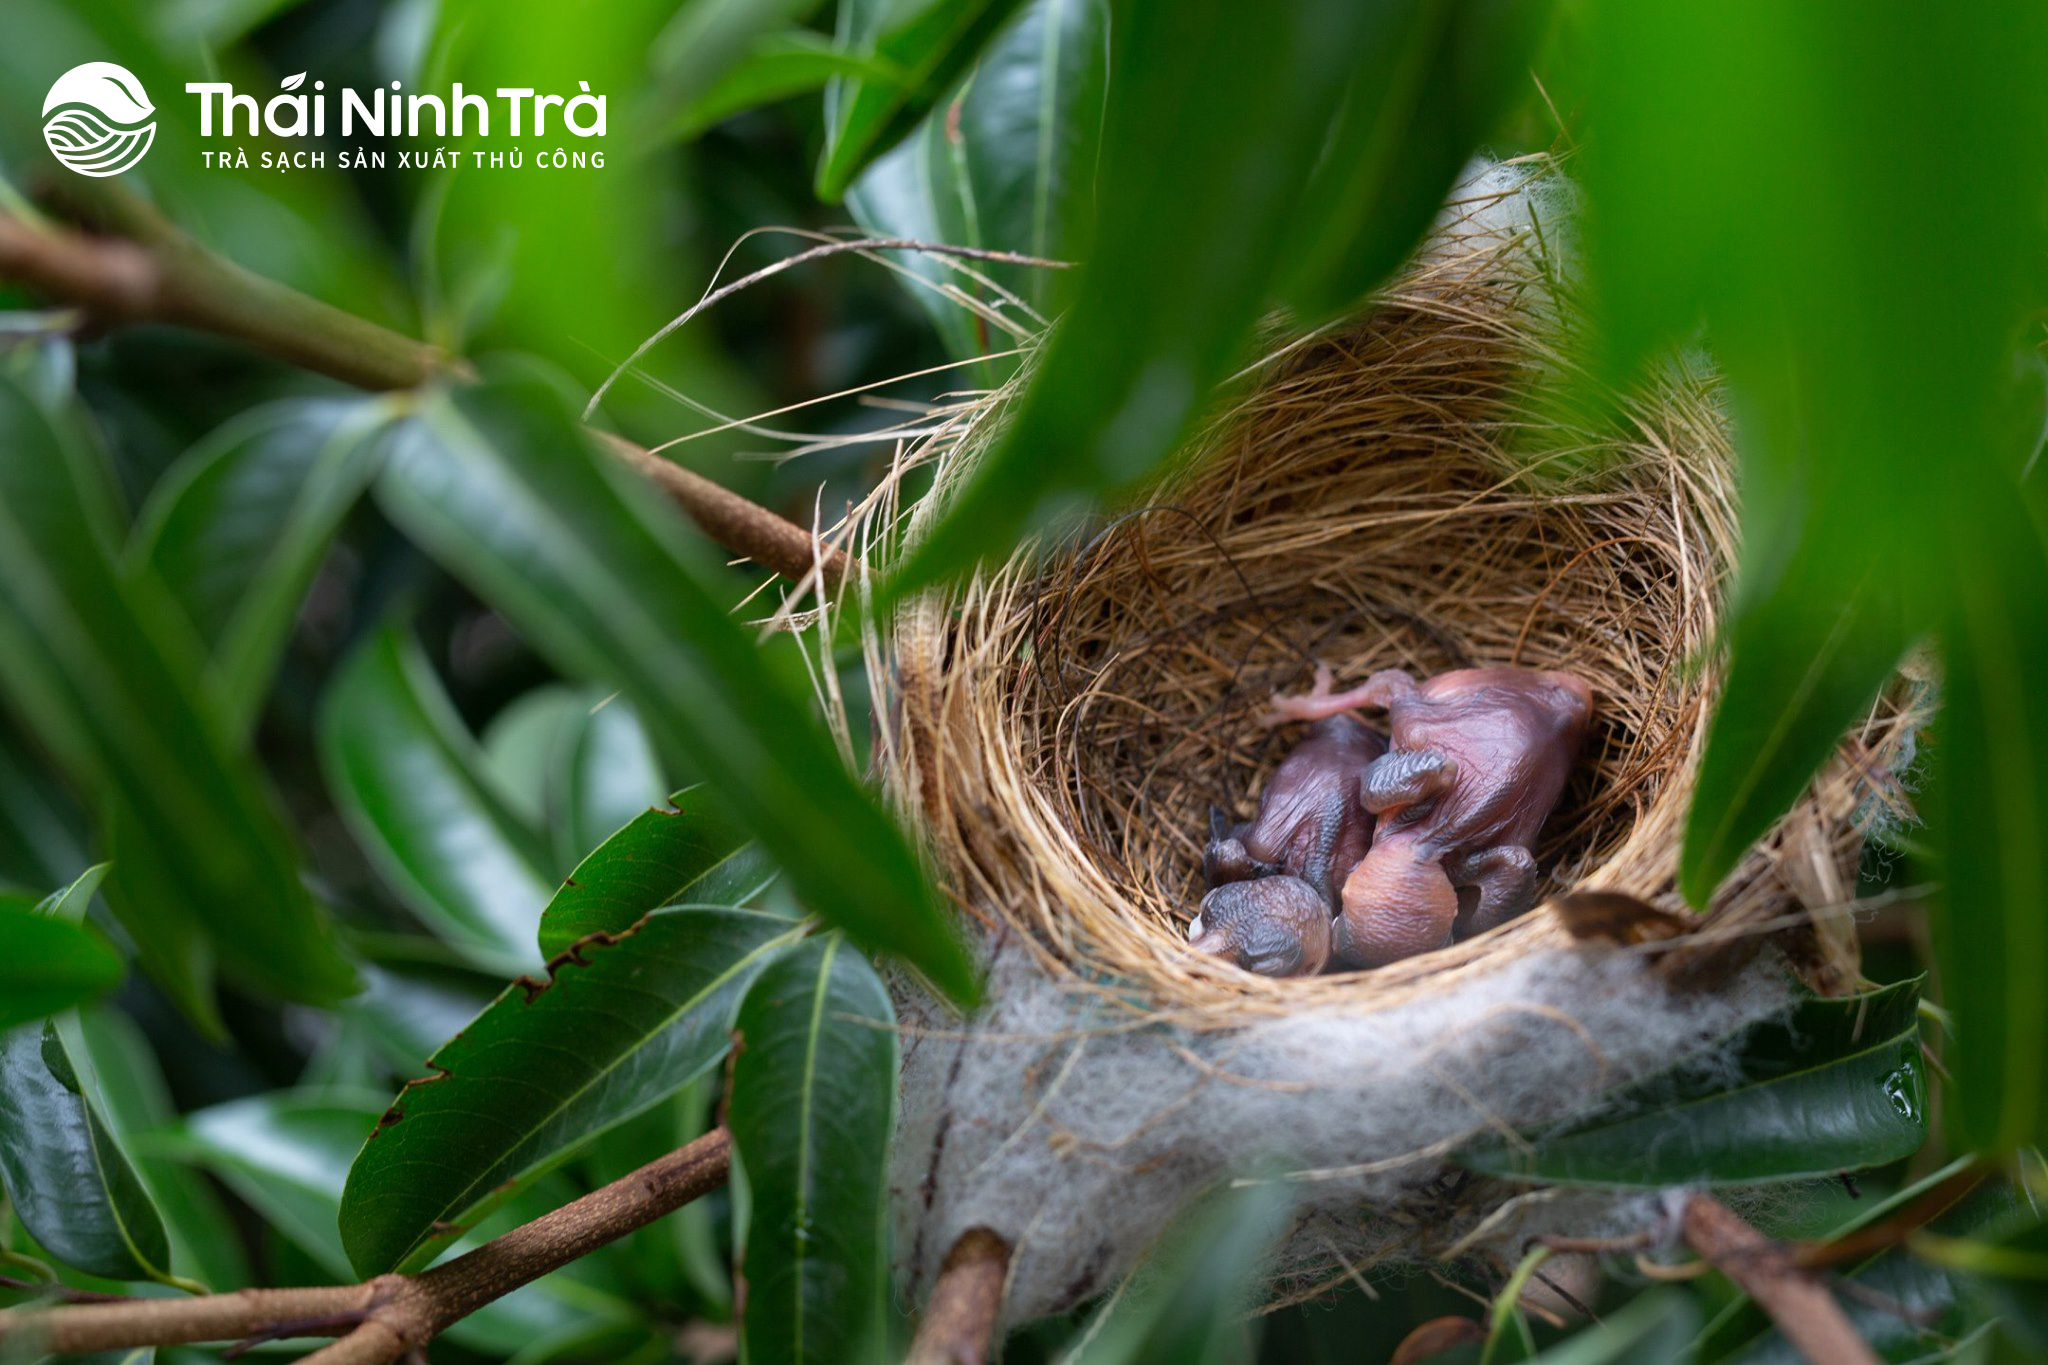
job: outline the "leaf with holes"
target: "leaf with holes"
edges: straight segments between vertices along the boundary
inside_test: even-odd
[[[1745,1184],[1811,1178],[1900,1160],[1920,1149],[1928,1124],[1917,1014],[1921,983],[1918,979],[1843,999],[1805,998],[1789,1016],[1753,1026],[1713,1051],[1715,1062],[1680,1065],[1622,1090],[1603,1104],[1596,1117],[1508,1142],[1494,1139],[1460,1153],[1461,1164],[1489,1174],[1569,1185],[1636,1187]]]
[[[517,982],[428,1061],[429,1076],[407,1086],[389,1108],[350,1169],[341,1209],[341,1234],[356,1271],[371,1276],[416,1258],[483,1203],[560,1162],[589,1138],[653,1105],[717,1063],[726,1050],[733,1008],[753,976],[806,931],[774,916],[722,908],[682,907],[656,911],[634,930],[592,938],[552,964],[548,980]]]
[[[760,852],[722,811],[714,793],[699,785],[673,795],[667,808],[645,811],[597,848],[579,864],[544,911],[540,926],[540,948],[549,958],[568,950],[577,941],[599,931],[622,932],[651,910],[672,904],[744,905],[765,889],[773,874]]]
[[[843,1362],[876,1357],[885,1285],[884,1215],[885,1165],[893,1121],[897,1052],[893,1006],[874,970],[838,935],[809,941],[762,972],[748,991],[736,1025],[740,1037],[727,1122],[749,1197],[741,1266],[747,1294],[741,1326],[747,1359],[793,1362]]]

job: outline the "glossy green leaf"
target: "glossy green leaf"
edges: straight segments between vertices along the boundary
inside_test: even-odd
[[[1296,238],[1287,251],[1283,291],[1308,320],[1326,318],[1356,304],[1400,267],[1439,212],[1458,175],[1529,80],[1529,61],[1552,5],[1524,0],[1485,0],[1448,6],[1421,0],[1366,5],[1368,30],[1359,41],[1360,56],[1322,158],[1300,204]]]
[[[71,1056],[84,1061],[77,1074],[91,1078],[94,1109],[118,1145],[125,1151],[146,1194],[163,1218],[170,1245],[170,1270],[219,1293],[251,1284],[251,1276],[236,1223],[213,1188],[187,1166],[163,1153],[155,1139],[175,1122],[174,1104],[158,1062],[138,1024],[114,1008],[103,1006],[78,1012],[74,1026],[68,1018],[57,1025]]]
[[[894,78],[839,81],[827,91],[828,137],[815,188],[822,200],[838,201],[866,165],[905,137],[956,82],[1020,6],[1021,0],[841,0],[838,31],[841,48],[901,74]]]
[[[515,815],[417,643],[402,628],[391,625],[366,642],[344,666],[322,697],[319,726],[321,758],[330,792],[359,843],[390,887],[437,935],[481,968],[510,975],[539,966],[532,935],[551,890],[543,837]]]
[[[1151,1259],[1101,1311],[1072,1357],[1075,1365],[1128,1365],[1167,1360],[1194,1365],[1217,1365],[1239,1358],[1235,1336],[1238,1320],[1250,1307],[1266,1256],[1288,1226],[1294,1195],[1282,1181],[1258,1181],[1215,1193],[1182,1215],[1161,1239]]]
[[[886,1163],[894,1115],[897,1051],[893,1005],[872,968],[838,935],[808,941],[764,970],[749,989],[735,1026],[740,1039],[726,1118],[749,1198],[740,1269],[746,1286],[742,1323],[742,1360],[767,1362],[848,1362],[876,1357],[886,1279],[885,1222]]]
[[[743,905],[759,894],[774,875],[758,849],[722,810],[715,794],[701,785],[676,794],[666,807],[644,811],[581,862],[543,912],[539,930],[540,951],[550,959],[593,933],[623,933],[649,911],[672,904]]]
[[[2009,501],[1981,508],[1972,537],[1955,547],[1949,570],[1955,597],[1941,632],[1947,666],[1928,815],[1941,849],[1939,894],[1932,928],[1944,1004],[1953,1012],[1957,1044],[1945,1057],[1954,1077],[1951,1112],[1965,1138],[1980,1150],[2004,1152],[2041,1141],[2048,1132],[2048,1062],[2041,1045],[2048,1032],[2048,1002],[2041,985],[2048,968],[2048,720],[2038,704],[2048,686],[2048,558],[2034,524]]]
[[[88,901],[105,873],[104,866],[89,870],[71,890],[43,903],[26,896],[0,892],[0,1032],[77,1005],[111,990],[122,979],[123,967],[119,954],[96,932],[77,920],[54,912],[54,903],[75,896]]]
[[[115,1281],[168,1278],[171,1249],[163,1223],[133,1167],[88,1097],[88,1085],[56,1025],[13,1029],[0,1037],[0,1181],[17,1215],[46,1252],[71,1268]]]
[[[898,593],[948,578],[1006,550],[1081,500],[1127,490],[1166,465],[1184,432],[1229,375],[1268,291],[1339,95],[1352,73],[1371,8],[1343,0],[1309,0],[1276,8],[1212,0],[1138,0],[1114,10],[1108,101],[1097,183],[1103,187],[1092,228],[1076,246],[1086,263],[1062,282],[1068,305],[1005,432],[899,571],[892,589]]]
[[[972,999],[976,988],[968,957],[935,900],[906,837],[844,767],[824,729],[724,608],[721,572],[683,526],[676,512],[600,454],[551,385],[529,375],[431,398],[403,434],[378,486],[383,503],[406,530],[508,617],[540,651],[568,672],[601,679],[623,691],[662,751],[688,754],[734,816],[780,866],[808,908],[871,949],[900,954],[957,999]]]
[[[478,1204],[560,1161],[594,1135],[656,1103],[717,1062],[728,1046],[727,1031],[740,994],[758,971],[804,931],[770,915],[710,907],[657,911],[638,929],[614,942],[592,941],[554,967],[548,982],[517,982],[428,1061],[430,1076],[407,1087],[384,1115],[351,1169],[341,1211],[341,1231],[353,1265],[362,1274],[380,1273],[414,1257]]]
[[[189,1116],[172,1149],[215,1175],[338,1283],[354,1278],[336,1226],[347,1165],[380,1111],[384,1097],[373,1091],[332,1089],[275,1092],[211,1107]],[[495,1301],[449,1329],[450,1340],[474,1350],[508,1355],[593,1313],[609,1317],[629,1316],[629,1310],[615,1299],[556,1275]],[[567,1190],[549,1190],[545,1199],[538,1190],[519,1206],[522,1216],[535,1217],[568,1198]]]
[[[67,416],[47,414],[13,383],[0,380],[0,576],[10,587],[0,599],[0,691],[55,757],[74,786],[99,804],[115,869],[107,887],[108,900],[135,941],[144,965],[196,1019],[211,1020],[211,960],[216,957],[241,981],[266,994],[313,1000],[336,1000],[354,988],[353,974],[298,877],[293,847],[260,774],[203,688],[204,659],[181,613],[148,567],[123,575],[114,564],[115,516],[103,466],[85,434]]]
[[[1107,0],[1031,0],[980,57],[965,85],[932,111],[911,137],[868,167],[847,194],[848,208],[871,234],[1021,253],[1043,259],[1067,259],[1073,248],[1072,234],[1089,207],[1094,185],[1094,153],[1101,130],[1109,18]],[[956,357],[980,356],[1008,340],[932,287],[913,290]],[[972,262],[973,268],[1045,314],[1057,283],[1054,271],[992,262]],[[929,281],[982,297],[1029,328],[1034,323],[944,259],[911,254],[900,263]]]
[[[185,455],[156,487],[139,520],[132,552],[155,568],[210,647],[225,710],[244,733],[253,726],[302,601],[340,523],[367,487],[378,451],[373,436],[391,417],[385,401],[318,399],[282,402],[235,418]]]
[[[1917,1015],[1921,982],[1914,980],[1851,998],[1803,1000],[1788,1017],[1749,1027],[1733,1044],[1728,1070],[1682,1064],[1622,1090],[1592,1118],[1509,1142],[1491,1139],[1458,1155],[1462,1165],[1490,1174],[1562,1184],[1617,1187],[1746,1184],[1817,1177],[1903,1159],[1923,1145],[1928,1121]]]

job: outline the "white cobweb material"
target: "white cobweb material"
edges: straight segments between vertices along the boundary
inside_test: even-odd
[[[986,1010],[966,1026],[911,987],[898,990],[904,1040],[901,1119],[891,1170],[898,1277],[921,1296],[951,1244],[970,1227],[989,1227],[1014,1247],[1005,1314],[1016,1321],[1067,1309],[1107,1290],[1131,1269],[1189,1200],[1231,1175],[1262,1169],[1301,1185],[1299,1219],[1280,1255],[1282,1272],[1448,1253],[1472,1235],[1511,1249],[1538,1230],[1604,1235],[1636,1224],[1655,1204],[1604,1196],[1528,1202],[1490,1218],[1508,1198],[1451,1213],[1434,1193],[1457,1146],[1495,1131],[1504,1135],[1594,1110],[1614,1087],[1704,1051],[1734,1028],[1782,1009],[1789,995],[1781,972],[1761,965],[1714,994],[1670,992],[1640,955],[1608,948],[1550,951],[1393,1007],[1358,1013],[1327,1009],[1248,1023],[1241,1031],[1185,1032],[1160,1023],[1133,1028],[1130,1009],[1093,988],[1055,983],[1026,950],[993,953]]]

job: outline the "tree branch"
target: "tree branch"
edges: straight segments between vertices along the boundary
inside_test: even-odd
[[[442,350],[367,321],[243,269],[202,247],[136,197],[111,187],[71,206],[82,216],[118,235],[98,236],[35,226],[0,213],[0,275],[84,312],[92,324],[105,327],[151,323],[179,325],[234,340],[301,368],[374,392],[413,388],[443,377],[469,377],[467,365]],[[835,585],[846,569],[846,557],[799,526],[711,481],[617,436],[599,432],[611,450],[656,483],[714,542],[796,583],[819,571],[825,586]]]
[[[983,1226],[966,1231],[948,1252],[906,1359],[906,1365],[985,1365],[1004,1296],[1011,1248],[1004,1240]]]
[[[1770,1240],[1716,1200],[1697,1193],[1687,1201],[1680,1224],[1684,1239],[1701,1257],[1732,1280],[1762,1308],[1790,1344],[1815,1365],[1876,1365],[1877,1359],[1825,1287],[1799,1264],[1796,1248]]]
[[[63,1355],[198,1342],[260,1342],[297,1337],[342,1335],[342,1340],[307,1359],[325,1365],[388,1365],[487,1304],[660,1218],[726,1183],[730,1169],[730,1137],[722,1126],[650,1164],[453,1260],[416,1275],[383,1275],[357,1285],[301,1289],[261,1289],[193,1298],[15,1308],[0,1313],[0,1347]]]

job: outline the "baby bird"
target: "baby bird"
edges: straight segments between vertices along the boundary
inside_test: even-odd
[[[1372,847],[1343,882],[1333,948],[1340,960],[1372,967],[1443,947],[1462,918],[1467,933],[1483,932],[1530,908],[1538,876],[1530,846],[1561,795],[1592,713],[1591,688],[1570,674],[1507,668],[1450,671],[1420,684],[1402,670],[1377,672],[1358,688],[1334,694],[1320,670],[1315,692],[1274,701],[1276,719],[1320,719],[1354,708],[1385,708],[1389,719],[1392,747],[1360,781],[1359,803],[1379,821]]]
[[[1332,917],[1329,903],[1321,892],[1298,877],[1280,874],[1224,884],[1209,892],[1188,931],[1190,946],[1197,951],[1219,956],[1246,970],[1275,978],[1319,973],[1329,961],[1332,948]]]
[[[1334,914],[1338,889],[1347,873],[1365,854],[1373,835],[1373,817],[1358,803],[1359,776],[1387,751],[1387,741],[1350,715],[1335,714],[1321,720],[1279,766],[1261,796],[1258,813],[1251,821],[1229,829],[1221,810],[1211,810],[1211,836],[1204,858],[1205,876],[1211,888],[1283,872],[1303,881],[1323,895]]]

